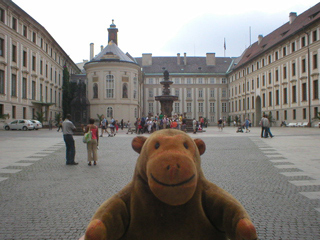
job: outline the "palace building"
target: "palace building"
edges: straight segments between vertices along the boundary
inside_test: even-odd
[[[41,25],[11,1],[0,0],[0,114],[10,113],[10,118],[32,118],[34,112],[42,109],[49,118],[61,112],[62,86],[62,77],[63,65],[68,67],[72,81],[85,81],[87,88],[87,98],[90,103],[90,116],[94,118],[102,114],[109,118],[133,122],[136,118],[144,116],[154,116],[160,114],[160,104],[154,97],[162,94],[163,71],[167,70],[173,83],[170,88],[171,94],[177,96],[178,100],[174,102],[172,115],[182,114],[189,118],[206,118],[210,125],[216,125],[219,118],[227,122],[237,119],[243,122],[248,116],[254,126],[258,126],[262,113],[271,114],[276,126],[280,126],[281,121],[313,124],[320,107],[319,91],[320,3],[300,14],[290,13],[289,21],[266,36],[258,35],[258,40],[247,48],[242,55],[236,58],[216,56],[212,51],[201,57],[188,56],[187,53],[164,57],[154,56],[150,53],[145,53],[140,57],[134,57],[118,48],[118,29],[113,21],[108,30],[108,43],[96,56],[93,52],[93,42],[90,46],[90,59],[82,63],[75,64]]]
[[[36,114],[36,112],[43,112],[46,120],[54,119],[55,115],[62,112],[62,87],[63,67],[66,66],[70,73],[79,73],[80,69],[76,65],[54,39],[46,29],[20,8],[14,3],[8,0],[4,1],[0,1],[0,115],[8,114],[9,120],[16,119],[32,119]]]

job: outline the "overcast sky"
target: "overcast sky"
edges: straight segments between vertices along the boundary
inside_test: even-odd
[[[277,28],[289,21],[289,12],[300,14],[318,3],[318,1],[306,0],[276,0],[262,1],[244,0],[240,1],[228,0],[221,1],[205,0],[192,1],[188,0],[164,0],[160,1],[140,0],[133,1],[129,0],[88,0],[13,0],[16,4],[42,25],[51,35],[76,64],[90,57],[90,43],[94,43],[94,56],[99,53],[102,45],[107,46],[108,36],[108,30],[113,18],[118,30],[118,46],[124,53],[128,52],[134,57],[141,57],[143,53],[150,53],[154,56],[175,56],[179,53],[189,56],[203,56],[207,53],[215,52],[217,57],[237,57],[252,43],[256,42],[261,33],[264,37]],[[226,42],[226,50],[224,53],[224,38]]]

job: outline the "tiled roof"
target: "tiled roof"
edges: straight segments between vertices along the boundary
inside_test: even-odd
[[[139,65],[143,67],[143,72],[146,74],[163,74],[164,70],[168,70],[170,74],[200,74],[198,75],[205,74],[226,74],[233,59],[229,57],[216,57],[216,64],[213,66],[208,66],[206,63],[206,57],[187,57],[187,63],[188,64],[184,65],[184,59],[183,55],[180,59],[180,65],[178,65],[177,57],[152,57],[152,66],[142,66],[142,58],[135,58]]]
[[[308,26],[314,23],[319,21],[320,17],[320,2],[318,4],[299,15],[298,15],[292,23],[288,22],[272,32],[261,39],[260,45],[256,42],[246,49],[242,56],[241,60],[240,60],[235,68],[237,68],[245,64],[251,60],[275,46],[286,40],[296,34],[297,32],[302,31]]]
[[[97,55],[89,62],[102,61],[114,61],[131,62],[137,64],[137,62],[128,54],[123,53],[121,49],[112,41],[110,41],[108,45]]]

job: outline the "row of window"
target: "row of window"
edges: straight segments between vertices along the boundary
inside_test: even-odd
[[[222,88],[221,91],[221,96],[222,98],[226,98],[227,96],[227,90],[226,88]],[[204,89],[200,88],[202,89],[198,89],[198,98],[204,98]],[[186,97],[188,98],[192,98],[192,89],[188,89],[190,88],[186,89]],[[149,89],[148,92],[148,96],[149,98],[153,98],[154,97],[154,93],[155,89]],[[211,98],[215,98],[215,89],[210,89],[209,96]],[[180,89],[174,89],[175,96],[180,97]]]
[[[173,78],[172,80],[174,84],[221,84],[226,84],[227,82],[227,78],[215,79],[217,78],[211,77],[209,78]],[[162,79],[154,78],[147,78],[146,84],[159,84]]]
[[[61,73],[57,74],[57,71],[55,70],[51,67],[49,73],[49,69],[48,64],[44,65],[43,60],[40,60],[39,65],[39,67],[40,75],[44,75],[47,79],[49,76],[50,81],[53,81],[53,78],[55,83],[57,83],[57,78],[58,80],[59,87],[61,84]],[[28,67],[28,56],[27,51],[23,50],[22,55],[22,66],[26,68]],[[17,49],[16,45],[12,44],[11,58],[12,62],[17,62]],[[5,57],[5,48],[4,39],[0,38],[0,55],[1,57]],[[36,71],[37,69],[37,63],[36,56],[33,55],[32,58],[31,63],[31,67],[32,71]]]
[[[43,87],[43,86],[42,82],[39,87],[40,101],[47,102],[55,103],[55,106],[57,106],[61,107],[61,93],[56,90],[54,90],[54,93],[52,88],[48,88],[48,86]],[[14,97],[18,97],[18,86],[17,75],[15,74],[11,74],[11,96]],[[27,78],[23,77],[22,78],[21,91],[21,95],[22,99],[29,99],[28,92],[28,82]],[[0,94],[5,94],[5,72],[2,70],[0,70]],[[30,99],[33,100],[37,100],[36,97],[36,92],[37,90],[36,85],[36,81],[33,80],[31,83],[31,94]],[[45,90],[44,95],[43,97],[43,89]],[[58,104],[57,102],[58,99]]]
[[[240,111],[245,109],[250,110],[250,97],[247,97],[247,101],[243,100],[236,100],[231,102],[232,106],[231,107],[231,111],[234,112]],[[315,79],[312,83],[312,96],[311,96],[313,100],[318,100],[319,98],[319,81]],[[303,102],[308,100],[308,94],[307,83],[302,83],[301,86],[301,101]],[[298,86],[294,85],[291,90],[291,102],[293,103],[297,103],[297,87]],[[288,88],[284,87],[282,91],[284,91],[282,95],[283,99],[282,103],[283,105],[288,104]],[[276,88],[275,93],[275,102],[275,106],[279,106],[280,104],[280,90]],[[269,107],[273,106],[273,92],[269,90],[268,95],[268,105]],[[267,105],[267,98],[266,93],[262,93],[262,107],[266,107]],[[251,95],[251,109],[254,109],[255,97]],[[241,108],[241,107],[243,103],[243,108]]]
[[[193,111],[192,104],[193,103],[187,102],[186,105],[186,112],[188,113],[197,112],[201,115],[203,115],[204,111],[204,103],[202,102],[198,102],[198,107],[197,111]],[[182,114],[181,110],[180,109],[180,103],[178,102],[174,102],[173,111],[176,114]],[[215,113],[215,104],[214,102],[210,102],[209,105],[209,113],[211,114]],[[148,105],[148,112],[152,114],[154,114],[154,104],[153,102],[149,102]],[[227,104],[226,102],[222,102],[221,105],[221,112],[226,113],[227,111]]]
[[[273,82],[273,76],[271,71],[267,75],[265,74],[262,75],[262,87],[264,87],[268,85],[272,85],[273,84],[278,83],[280,79],[280,73],[279,68],[275,69],[274,78],[274,83]],[[318,68],[318,55],[314,54],[312,58],[312,64],[313,70],[314,70]],[[238,85],[240,86],[236,86],[232,87],[231,92],[231,96],[237,95],[238,93],[238,88],[239,90],[239,94],[241,94],[241,84]],[[251,90],[255,90],[255,80],[253,79],[250,81],[249,79],[246,83],[247,87],[247,91],[250,91],[250,84],[251,86]],[[302,59],[301,62],[301,69],[302,73],[306,73],[307,69],[306,59]],[[287,65],[284,65],[282,69],[282,78],[283,80],[287,79],[288,76],[287,71]],[[296,76],[296,64],[294,61],[291,65],[291,76],[294,77]],[[258,76],[256,79],[256,88],[258,89],[260,86],[260,79]],[[245,83],[242,83],[242,90],[246,89],[245,87]]]
[[[266,57],[261,59],[254,64],[251,65],[251,67],[248,67],[231,76],[230,81],[231,79],[231,82],[241,78],[242,77],[250,73],[260,69],[260,67],[263,67],[275,61],[280,59],[280,55],[283,57],[287,56],[288,49],[292,51],[290,52],[293,53],[297,50],[298,50],[296,46],[297,46],[298,41],[293,41],[290,45],[282,47],[282,49],[280,50],[275,51],[274,53],[270,54]],[[310,33],[311,35],[309,38],[309,35],[305,35],[300,38],[300,49],[307,46],[308,40],[310,37],[310,41],[309,39],[310,44],[314,42],[318,41],[318,32],[319,31],[315,30]]]
[[[115,80],[114,75],[110,75],[110,74],[106,76],[106,98],[114,98],[115,96]],[[138,82],[136,77],[134,77],[133,80],[133,99],[137,99]],[[128,84],[127,83],[123,83],[122,86],[122,98],[129,98]],[[93,86],[93,98],[99,98],[99,88],[98,83],[94,83]]]
[[[57,52],[54,51],[52,46],[51,49],[49,45],[49,44],[44,41],[43,37],[40,37],[40,41],[39,45],[42,50],[43,50],[48,54],[57,62],[58,62],[60,66],[61,62],[61,57],[59,56],[57,56]],[[34,43],[37,44],[37,33],[31,30],[29,31],[28,26],[24,24],[22,24],[21,34],[28,39]],[[11,22],[11,28],[17,32],[20,32],[20,29],[18,29],[18,21],[16,17],[12,16],[11,19],[8,19],[8,22],[12,21]],[[6,24],[6,13],[4,9],[0,8],[0,21]],[[29,39],[29,36],[28,32],[31,32],[31,35]],[[9,25],[10,27],[10,23],[6,25]]]

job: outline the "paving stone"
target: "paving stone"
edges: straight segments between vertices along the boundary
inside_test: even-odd
[[[18,163],[34,163],[24,167],[21,171],[14,174],[0,175],[0,218],[6,221],[0,221],[0,239],[78,239],[83,235],[92,216],[101,203],[123,188],[132,178],[135,165],[138,155],[131,149],[131,141],[136,135],[120,134],[113,138],[101,137],[98,165],[89,167],[86,162],[86,145],[82,143],[82,136],[75,136],[77,166],[65,166],[65,149],[63,143],[54,152],[46,151],[46,156],[34,161],[30,158],[24,158]],[[276,161],[282,161],[281,165],[290,167],[287,171],[297,171],[296,165],[293,166],[292,159],[277,156],[277,159],[268,157],[263,149],[271,149],[278,153],[278,149],[261,143],[272,139],[260,139],[259,135],[255,137],[247,137],[243,135],[232,137],[213,134],[209,137],[198,134],[192,137],[202,137],[207,146],[206,152],[202,155],[202,168],[207,179],[230,192],[242,203],[249,213],[256,227],[260,239],[272,240],[283,239],[288,240],[295,239],[320,239],[320,202],[317,198],[320,191],[315,179],[310,177],[307,172],[279,172],[287,169],[278,169]],[[264,147],[259,147],[256,143],[260,143]],[[311,200],[305,194],[313,196]]]

